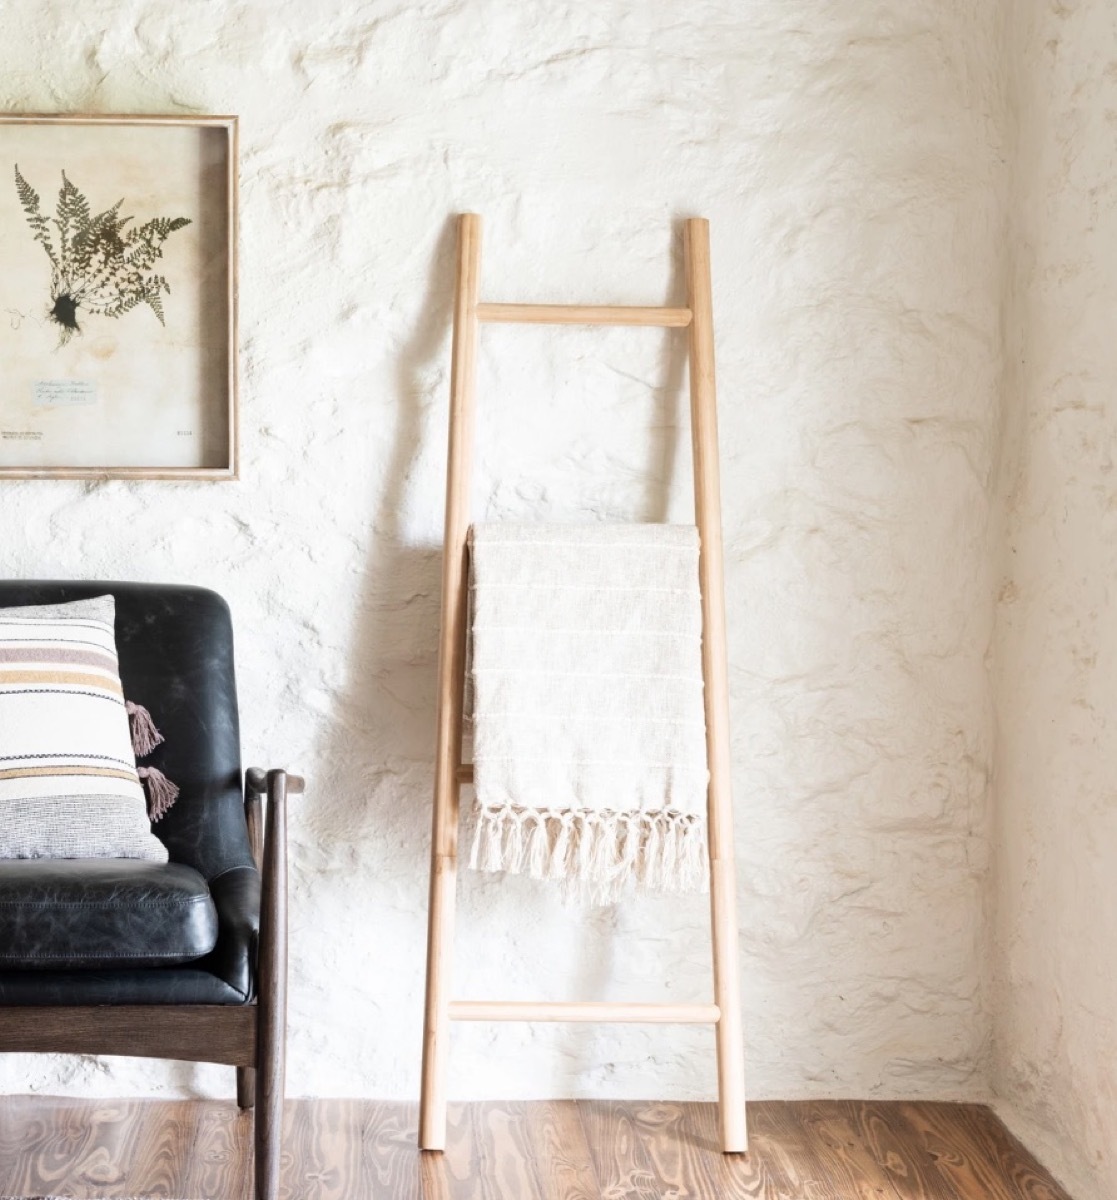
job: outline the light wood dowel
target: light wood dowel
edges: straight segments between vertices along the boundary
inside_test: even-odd
[[[481,234],[480,216],[464,213],[459,220],[457,283],[454,317],[439,658],[437,729],[429,904],[425,1017],[421,1085],[419,1144],[422,1149],[443,1150],[446,1142],[446,1073],[449,1025],[448,1010],[453,939],[460,787],[456,773],[461,762],[467,611],[467,537],[469,521],[469,487],[473,440]]]
[[[482,322],[501,323],[611,325],[616,326],[685,327],[691,323],[691,312],[688,308],[665,307],[560,305],[483,303],[478,306],[477,315]]]
[[[709,772],[708,829],[711,866],[711,912],[715,1000],[722,1014],[716,1031],[722,1149],[726,1152],[747,1152],[747,1138],[732,808],[727,653],[711,284],[708,222],[698,217],[686,221],[684,245],[688,303],[695,317],[689,330],[691,414],[696,521],[700,537],[699,577],[702,600],[704,694]]]
[[[573,1022],[584,1023],[599,1022],[677,1024],[717,1024],[720,1014],[717,1005],[701,1004],[610,1003],[483,1001],[453,1001],[449,1007],[450,1018],[462,1021],[482,1021]]]

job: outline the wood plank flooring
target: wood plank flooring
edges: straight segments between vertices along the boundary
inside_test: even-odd
[[[283,1196],[292,1200],[1071,1200],[983,1106],[918,1103],[819,1102],[761,1102],[750,1104],[751,1153],[747,1159],[718,1153],[715,1107],[711,1104],[564,1101],[451,1105],[449,1144],[445,1155],[422,1155],[415,1149],[417,1111],[410,1105],[351,1100],[289,1101],[285,1117]],[[62,1195],[86,1200],[134,1196],[204,1200],[251,1200],[250,1119],[231,1102],[77,1101],[36,1097],[0,1097],[0,1196]]]

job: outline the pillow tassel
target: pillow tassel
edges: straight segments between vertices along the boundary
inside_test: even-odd
[[[130,722],[133,751],[137,758],[146,757],[160,744],[165,740],[155,725],[150,713],[144,706],[126,700],[125,706]]]
[[[179,794],[179,788],[155,767],[139,767],[138,773],[147,794],[149,819],[154,823],[160,820],[173,805]]]

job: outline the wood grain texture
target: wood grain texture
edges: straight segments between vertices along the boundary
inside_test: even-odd
[[[947,1113],[942,1106],[910,1104],[896,1105],[890,1114],[902,1123],[906,1143],[917,1146],[921,1157],[934,1161],[936,1177],[953,1186],[960,1197],[984,1195],[1012,1197],[1016,1200],[1065,1200],[1066,1194],[1021,1146],[989,1109],[978,1105],[958,1106]]]
[[[254,1005],[181,1005],[143,1006],[107,1005],[80,1007],[52,1006],[3,1006],[0,1022],[0,1052],[48,1052],[138,1056],[244,1065],[254,1064],[257,1015]]]
[[[31,1196],[60,1194],[76,1197],[124,1196],[135,1194],[129,1184],[132,1178],[143,1179],[142,1192],[154,1197],[179,1197],[191,1148],[197,1145],[204,1112],[202,1104],[161,1104],[132,1100],[93,1102],[69,1100],[29,1101],[7,1098],[0,1110],[3,1130],[17,1129],[14,1155],[5,1138],[4,1155],[7,1178],[2,1177],[6,1195]],[[30,1123],[23,1120],[26,1104],[34,1104],[35,1111]]]
[[[986,1109],[975,1105],[835,1101],[794,1103],[757,1102],[750,1105],[751,1149],[749,1157],[722,1155],[716,1104],[573,1101],[449,1105],[446,1152],[424,1154],[415,1148],[418,1113],[415,1105],[352,1100],[290,1101],[285,1108],[280,1200],[690,1200],[1072,1200]],[[0,1196],[64,1195],[79,1200],[110,1200],[138,1196],[200,1200],[248,1200],[252,1193],[251,1116],[229,1102],[82,1101],[29,1097],[0,1097]]]
[[[859,1200],[875,1200],[879,1197],[899,1197],[886,1165],[874,1155],[866,1130],[868,1105],[814,1103],[803,1106],[796,1115],[806,1127],[808,1135],[806,1141],[816,1179],[836,1186],[833,1195]],[[829,1199],[830,1192],[819,1192]]]
[[[248,1198],[253,1194],[252,1157],[248,1150],[253,1134],[253,1113],[225,1104],[195,1103],[189,1106],[197,1116],[184,1115],[183,1124],[194,1129],[194,1139],[190,1147],[176,1148],[170,1160],[166,1196]],[[151,1192],[145,1182],[144,1192]]]
[[[447,1148],[440,1165],[436,1159],[429,1164],[428,1177],[438,1190],[422,1192],[423,1200],[437,1196],[441,1200],[476,1200],[515,1197],[525,1200],[598,1200],[597,1182],[577,1107],[569,1101],[451,1105]]]

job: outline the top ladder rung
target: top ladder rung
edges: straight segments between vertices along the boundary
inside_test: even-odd
[[[482,1001],[449,1001],[448,1014],[451,1019],[461,1021],[530,1021],[586,1023],[599,1022],[674,1024],[719,1024],[721,1014],[717,1004],[676,1003]]]
[[[505,323],[572,324],[630,326],[687,327],[692,319],[691,309],[683,307],[606,306],[478,303],[476,310],[477,318],[483,322]]]

